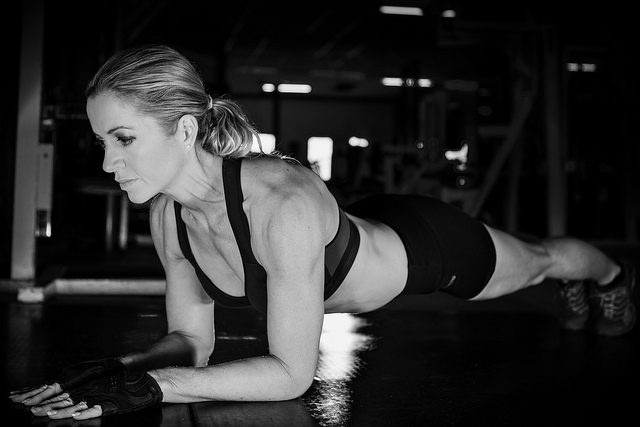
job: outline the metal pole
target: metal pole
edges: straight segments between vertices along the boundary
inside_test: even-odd
[[[563,136],[561,109],[563,100],[559,76],[561,71],[556,32],[554,28],[550,27],[543,32],[544,82],[544,101],[545,123],[548,173],[547,178],[547,199],[548,235],[557,236],[566,234],[567,200],[566,178],[564,166],[565,156],[565,140]]]
[[[23,17],[18,106],[14,200],[12,243],[11,279],[15,280],[34,281],[36,272],[36,245],[35,234],[36,222],[37,166],[41,108],[44,11],[44,0],[23,1]]]

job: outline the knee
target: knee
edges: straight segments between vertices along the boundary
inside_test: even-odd
[[[553,261],[552,253],[542,240],[536,240],[538,241],[526,243],[526,255],[527,263],[529,275],[526,286],[535,285],[539,284],[545,280],[552,269],[554,260]]]

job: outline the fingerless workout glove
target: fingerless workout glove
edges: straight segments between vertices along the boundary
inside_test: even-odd
[[[143,370],[119,372],[111,375],[105,375],[86,382],[68,391],[71,399],[76,403],[85,401],[90,408],[96,405],[101,405],[103,416],[107,415],[120,414],[158,405],[162,402],[163,394],[156,381]]]
[[[65,368],[54,382],[57,382],[65,392],[87,381],[92,380],[102,375],[108,375],[116,373],[120,371],[125,371],[126,367],[119,359],[113,358],[100,359],[82,362]]]

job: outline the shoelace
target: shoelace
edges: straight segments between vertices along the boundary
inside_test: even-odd
[[[600,306],[603,311],[603,317],[613,320],[619,320],[623,318],[626,312],[628,294],[626,288],[620,287],[604,294],[600,296]]]
[[[584,285],[580,283],[574,284],[566,284],[561,287],[561,293],[563,297],[567,302],[569,309],[573,312],[580,314],[588,309],[589,307],[586,301],[586,296],[585,289]]]

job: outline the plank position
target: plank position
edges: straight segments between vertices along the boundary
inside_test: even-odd
[[[273,401],[297,398],[310,388],[316,369],[324,313],[366,312],[380,308],[396,298],[441,291],[472,301],[496,298],[556,278],[569,311],[563,322],[567,328],[582,329],[590,318],[598,334],[621,335],[633,328],[636,310],[630,299],[636,274],[631,264],[614,260],[590,244],[574,238],[551,238],[528,242],[491,227],[438,200],[422,196],[374,195],[342,208],[316,173],[285,156],[250,152],[257,133],[239,107],[231,100],[210,98],[194,66],[182,55],[166,46],[144,46],[117,53],[102,66],[87,87],[87,113],[95,135],[104,147],[103,170],[112,174],[134,204],[151,200],[150,223],[154,244],[165,271],[168,334],[146,351],[86,362],[66,368],[56,379],[39,387],[10,392],[10,399],[27,405],[39,417],[84,419],[132,411],[166,402],[183,403],[214,400]],[[214,302],[230,306],[252,306],[267,315],[268,354],[215,365],[207,364],[215,343]]]

